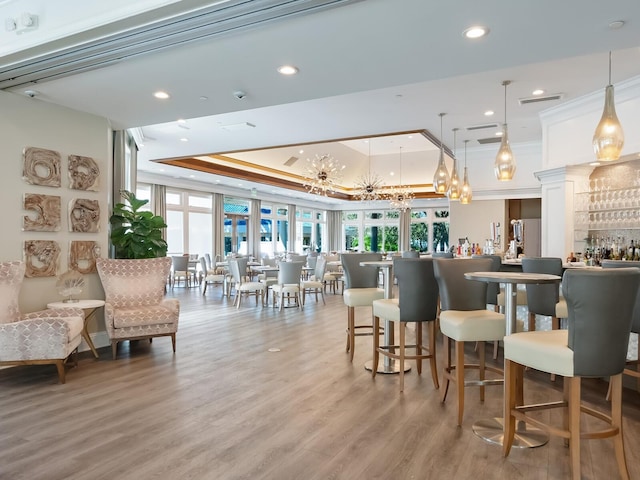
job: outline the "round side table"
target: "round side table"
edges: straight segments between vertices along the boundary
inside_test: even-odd
[[[99,357],[98,353],[88,332],[87,327],[89,320],[93,318],[97,309],[104,306],[106,301],[102,300],[85,299],[74,302],[52,302],[47,304],[47,308],[51,309],[72,308],[80,308],[85,310],[85,315],[83,328],[81,333],[83,338],[96,358]]]

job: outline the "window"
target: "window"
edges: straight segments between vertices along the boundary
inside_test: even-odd
[[[441,209],[416,209],[411,212],[411,234],[410,245],[413,250],[417,250],[421,252],[434,251],[447,251],[449,247],[449,211]]]

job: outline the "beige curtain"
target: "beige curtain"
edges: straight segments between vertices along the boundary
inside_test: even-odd
[[[343,247],[341,246],[342,236],[342,211],[334,211],[328,210],[327,213],[327,251],[342,251]]]
[[[150,205],[152,212],[156,215],[160,216],[164,219],[166,224],[166,185],[151,184],[151,192]],[[166,227],[162,231],[162,238],[166,241]]]
[[[411,220],[411,209],[409,209],[400,212],[399,225],[399,242],[398,247],[401,252],[410,250]]]
[[[248,253],[258,259],[260,258],[261,234],[260,228],[261,224],[261,199],[251,199],[250,202],[249,230]]]
[[[213,193],[213,213],[212,217],[213,227],[213,261],[216,255],[220,255],[220,258],[224,258],[224,195],[219,193]]]

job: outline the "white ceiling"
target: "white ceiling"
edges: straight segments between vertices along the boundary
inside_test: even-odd
[[[201,182],[216,182],[213,176],[154,164],[150,160],[236,151],[426,129],[439,137],[439,112],[444,112],[444,143],[453,150],[452,128],[459,127],[458,151],[466,138],[472,148],[478,138],[493,136],[494,130],[467,133],[465,126],[503,122],[504,92],[501,82],[506,79],[513,81],[508,90],[508,119],[512,144],[541,141],[539,111],[604,88],[607,82],[608,51],[613,50],[613,84],[640,74],[640,2],[636,0],[590,0],[540,1],[466,0],[439,2],[420,0],[365,0],[295,17],[130,59],[99,69],[49,81],[9,88],[18,95],[29,89],[38,91],[35,101],[47,101],[108,117],[116,128],[140,127],[145,139],[140,155],[140,169],[157,175],[192,177]],[[563,100],[520,106],[517,99],[530,96],[539,87],[548,94],[563,93]],[[34,13],[50,4],[44,0],[0,1],[0,14],[27,4]],[[272,151],[254,160],[268,166],[281,163],[300,147],[286,151]],[[477,23],[491,28],[489,36],[473,41],[463,38],[463,30]],[[214,2],[184,1],[180,2],[144,2],[148,9],[155,3],[171,5],[174,13]],[[393,151],[401,145],[408,154],[412,147],[395,143],[389,152],[372,148],[372,156],[388,154],[384,170],[400,156]],[[295,64],[301,71],[293,77],[280,76],[275,69],[282,64]],[[160,101],[151,96],[159,88],[172,94],[170,100]],[[256,126],[229,132],[220,126],[246,123]],[[4,58],[12,61],[34,54],[29,48]],[[429,181],[425,172],[413,172],[407,165],[404,175]],[[368,165],[361,141],[357,163],[361,169]],[[118,8],[126,8],[127,2],[115,2],[109,21],[114,21]],[[76,12],[90,2],[66,1]],[[47,15],[41,14],[39,32],[47,29]],[[623,28],[611,29],[610,22],[624,20]],[[232,93],[241,89],[247,96],[239,101]],[[492,118],[482,115],[488,108],[497,112]],[[176,123],[179,118],[188,120],[183,126]],[[1,40],[12,34],[3,32]]]

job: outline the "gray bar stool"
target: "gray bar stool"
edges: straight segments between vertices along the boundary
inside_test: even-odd
[[[399,335],[399,345],[379,345],[379,336],[374,335],[372,377],[376,376],[380,354],[395,359],[399,359],[399,383],[400,393],[404,390],[405,359],[416,360],[418,375],[422,369],[422,360],[429,359],[434,387],[439,388],[436,359],[436,325],[438,297],[438,285],[434,275],[432,259],[402,258],[396,258],[393,264],[394,273],[398,281],[399,298],[375,300],[373,304],[374,323],[373,328],[374,332],[380,328],[380,318],[395,322],[400,322]],[[415,337],[415,345],[406,345],[406,330],[405,326],[407,322],[416,322]],[[428,327],[429,343],[427,348],[422,342],[422,329],[424,322]],[[415,348],[415,355],[406,355],[406,348]],[[398,354],[394,353],[395,348],[399,350]]]
[[[368,266],[360,266],[360,262],[381,260],[381,255],[376,253],[352,253],[341,255],[341,260],[345,281],[345,288],[343,292],[343,299],[347,309],[347,335],[346,352],[350,354],[350,361],[353,361],[356,336],[378,334],[373,328],[373,322],[355,325],[355,307],[371,307],[374,301],[384,298],[384,290],[378,287],[378,269]]]
[[[613,437],[616,458],[621,476],[629,479],[625,457],[622,430],[622,373],[624,369],[634,306],[640,284],[640,272],[634,268],[616,270],[604,269],[600,271],[581,269],[572,269],[565,272],[562,284],[563,292],[568,308],[568,330],[535,331],[512,334],[504,338],[505,370],[504,438],[503,447],[504,457],[509,454],[514,438],[516,421],[523,421],[568,441],[572,479],[580,479],[580,439],[600,439]],[[562,401],[531,405],[524,405],[523,389],[523,372],[524,366],[564,377],[564,392]],[[611,412],[605,414],[581,402],[581,377],[610,377],[612,397]],[[539,412],[549,408],[563,408],[562,427],[551,426],[529,416],[527,412]],[[608,423],[610,428],[596,431],[581,431],[580,412],[596,417]]]
[[[464,409],[464,388],[468,386],[480,386],[480,399],[484,402],[484,386],[489,385],[502,384],[502,380],[485,380],[485,370],[502,374],[500,369],[485,365],[485,342],[502,340],[506,332],[505,315],[486,309],[486,297],[487,284],[483,282],[465,280],[464,273],[475,271],[491,271],[492,259],[482,258],[459,260],[457,259],[435,259],[434,271],[438,284],[441,304],[440,321],[440,328],[445,340],[446,352],[446,364],[443,375],[446,382],[441,395],[442,403],[446,400],[449,382],[453,381],[457,388],[457,424],[461,426]],[[464,342],[478,342],[479,364],[464,364]],[[479,370],[479,380],[473,381],[465,380],[465,370],[470,368]],[[455,343],[456,364],[452,366],[451,357],[451,340]]]

